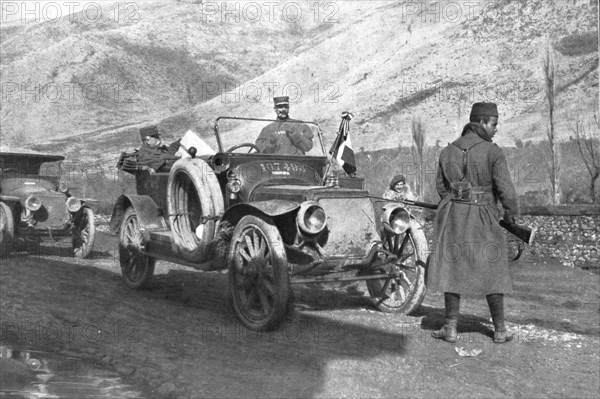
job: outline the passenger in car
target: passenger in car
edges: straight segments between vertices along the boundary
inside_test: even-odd
[[[388,188],[385,191],[382,196],[385,199],[397,201],[406,200],[416,201],[417,197],[412,191],[410,187],[406,182],[406,177],[400,174],[393,177]]]
[[[270,154],[297,155],[303,155],[312,149],[313,145],[312,139],[314,135],[309,126],[303,123],[295,123],[293,119],[289,118],[289,96],[274,97],[274,109],[277,115],[277,121],[270,124],[264,127],[256,141],[256,145],[259,149],[261,153]]]
[[[173,161],[177,159],[176,153],[180,145],[180,139],[172,143],[168,147],[164,144],[160,136],[157,126],[148,126],[140,129],[142,144],[137,154],[137,163],[142,166],[142,169],[146,169],[152,172],[165,172],[169,170],[172,165]]]

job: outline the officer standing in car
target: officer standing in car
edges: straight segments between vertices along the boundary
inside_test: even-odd
[[[270,154],[299,155],[303,155],[312,149],[313,145],[312,139],[314,135],[309,126],[303,123],[298,123],[289,117],[289,96],[274,97],[274,109],[277,115],[277,121],[270,124],[264,127],[256,141],[256,145],[259,149],[261,153]]]

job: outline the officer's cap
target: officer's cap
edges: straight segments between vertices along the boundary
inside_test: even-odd
[[[154,126],[151,126],[140,128],[140,134],[142,138],[144,138],[148,136],[152,137],[156,137],[160,136],[157,126],[152,125]]]
[[[274,106],[276,107],[279,105],[289,105],[289,97],[287,96],[283,96],[279,97],[274,97]]]

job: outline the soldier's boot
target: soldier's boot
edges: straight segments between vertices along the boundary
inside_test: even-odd
[[[453,343],[457,342],[459,338],[457,331],[457,325],[460,303],[460,295],[458,294],[445,292],[444,294],[445,300],[445,304],[446,320],[444,326],[439,330],[432,332],[432,337],[438,339],[442,339],[448,342]]]
[[[432,332],[432,337],[438,339],[442,339],[448,342],[453,343],[457,342],[459,338],[458,336],[456,324],[452,325],[453,324],[445,324],[441,329],[436,331]]]
[[[491,294],[486,296],[495,330],[494,334],[493,343],[505,343],[511,341],[514,337],[512,333],[506,329],[504,318],[504,311],[503,294]]]
[[[493,338],[494,343],[505,343],[513,340],[514,337],[512,333],[506,330],[495,330],[494,335],[494,340]]]

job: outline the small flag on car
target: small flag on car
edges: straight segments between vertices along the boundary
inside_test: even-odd
[[[353,174],[357,171],[355,156],[351,141],[349,134],[349,122],[353,116],[350,112],[342,112],[342,121],[336,138],[329,152],[332,156],[349,176]]]

